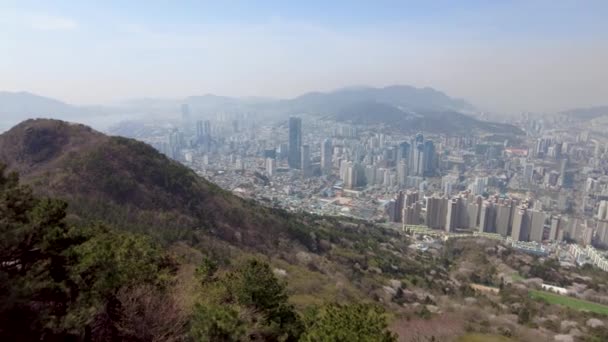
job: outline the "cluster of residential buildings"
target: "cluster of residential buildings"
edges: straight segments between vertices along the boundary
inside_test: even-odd
[[[422,225],[445,232],[472,232],[495,234],[517,241],[575,241],[583,245],[608,246],[608,144],[596,135],[527,118],[521,126],[527,133],[524,137],[506,136],[499,139],[477,135],[437,134],[399,132],[386,127],[356,125],[313,119],[309,116],[291,117],[283,121],[267,121],[243,114],[229,114],[197,118],[187,105],[182,107],[182,120],[176,124],[158,126],[138,138],[148,142],[170,157],[184,163],[217,184],[240,195],[292,210],[302,210],[325,215],[348,215],[370,220],[391,222],[395,225]]]

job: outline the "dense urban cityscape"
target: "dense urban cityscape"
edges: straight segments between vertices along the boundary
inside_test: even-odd
[[[608,342],[608,1],[380,1],[52,1],[0,0],[0,341],[257,342]]]
[[[576,243],[583,247],[605,247],[608,243],[608,179],[603,173],[608,144],[585,128],[568,129],[569,121],[535,119],[522,115],[520,122],[525,135],[519,136],[426,134],[422,132],[406,135],[382,125],[370,126],[328,121],[312,117],[291,117],[285,122],[266,123],[244,115],[226,115],[200,120],[185,103],[181,108],[181,121],[177,123],[151,123],[130,133],[137,138],[150,143],[163,153],[195,170],[199,174],[242,197],[255,199],[267,205],[324,215],[350,216],[373,221],[398,229],[410,226],[422,226],[443,234],[484,233],[494,234],[528,250],[545,255],[561,243]],[[591,251],[575,255],[579,263],[595,262]]]

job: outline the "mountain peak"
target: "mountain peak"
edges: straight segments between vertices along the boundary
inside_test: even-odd
[[[49,119],[30,119],[22,122],[0,136],[0,148],[2,152],[0,160],[23,174],[29,173],[34,165],[40,168],[49,163],[53,162],[55,158],[81,148],[95,144],[107,137],[85,125],[71,123],[59,120]]]

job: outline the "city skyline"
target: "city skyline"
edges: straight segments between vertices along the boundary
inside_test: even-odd
[[[0,2],[0,304],[0,341],[417,341],[608,341],[608,40],[608,0],[459,0],[223,1],[179,0],[81,1],[4,0]]]

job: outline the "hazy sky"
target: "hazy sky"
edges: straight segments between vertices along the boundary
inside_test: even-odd
[[[135,97],[178,97],[211,93],[223,95],[289,97],[313,90],[327,90],[345,86],[403,84],[434,87],[456,97],[462,97],[481,107],[499,111],[533,110],[542,111],[608,103],[608,0],[487,1],[259,1],[152,1],[54,1],[0,0],[0,90],[25,90],[79,104],[99,103]]]

